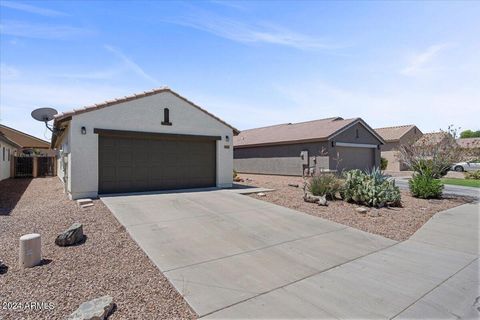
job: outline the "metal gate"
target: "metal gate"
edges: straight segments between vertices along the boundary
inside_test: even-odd
[[[14,161],[15,177],[33,177],[33,158],[31,157],[14,157]]]
[[[50,157],[38,157],[38,176],[53,176],[54,174],[54,159],[56,158]]]

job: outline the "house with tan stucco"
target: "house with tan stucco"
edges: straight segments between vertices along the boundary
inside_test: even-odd
[[[402,145],[413,144],[424,135],[416,125],[401,125],[399,126],[386,127],[374,129],[384,139],[386,143],[381,146],[381,157],[385,158],[388,162],[386,170],[389,171],[399,171],[408,170],[407,166],[401,162],[398,158],[399,151]]]

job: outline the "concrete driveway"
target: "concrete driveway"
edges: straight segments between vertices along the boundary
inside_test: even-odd
[[[325,220],[228,191],[207,191],[203,192],[106,197],[101,199],[126,228],[133,238],[171,282],[200,316],[208,314],[309,277],[320,272],[394,244],[393,241]]]
[[[420,300],[463,270],[469,280],[477,269],[478,251],[470,245],[465,249],[439,247],[426,241],[406,241],[401,243],[282,207],[224,190],[214,191],[107,197],[102,200],[142,248],[200,316],[212,318],[390,318],[394,316],[422,314],[426,307],[417,303],[429,304]],[[478,292],[478,277],[473,281],[474,291],[469,284],[469,296]],[[433,241],[430,234],[425,234],[425,239]]]

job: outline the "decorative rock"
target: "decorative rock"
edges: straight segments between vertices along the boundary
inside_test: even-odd
[[[258,195],[256,196],[265,197],[266,195],[266,194],[261,192],[256,194]]]
[[[361,214],[365,214],[369,211],[367,209],[362,207],[359,207],[355,209],[356,211],[357,212]]]
[[[69,320],[100,320],[107,319],[111,312],[112,312],[115,305],[111,296],[106,295],[102,297],[85,302],[80,305],[79,308],[68,317]]]
[[[324,196],[320,196],[318,201],[318,205],[321,206],[328,206],[328,204],[325,194]]]
[[[7,271],[8,270],[8,266],[5,265],[1,259],[0,261],[0,274],[5,274]]]
[[[78,223],[75,223],[66,230],[56,238],[55,243],[59,246],[70,246],[78,243],[84,240],[83,228],[82,224]]]
[[[41,238],[40,234],[32,233],[34,234],[27,234],[20,237],[20,241],[19,246],[20,246],[19,253],[19,261],[20,267],[25,268],[30,268],[40,264],[41,260],[42,260],[41,255]]]
[[[319,201],[319,197],[314,196],[309,194],[305,194],[303,198],[305,202],[313,203],[317,203]]]
[[[296,184],[289,183],[288,186],[298,188],[299,186],[300,185]]]
[[[378,217],[380,216],[380,212],[379,214],[378,210],[372,210],[369,212],[369,216],[372,217]]]

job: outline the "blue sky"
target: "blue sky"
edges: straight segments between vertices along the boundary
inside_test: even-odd
[[[361,117],[374,127],[416,123],[424,132],[445,128],[450,124],[467,129],[479,129],[480,95],[480,2],[312,2],[232,2],[214,1],[196,2],[126,1],[0,1],[0,119],[2,123],[43,138],[48,137],[42,124],[30,119],[30,111],[38,107],[51,107],[64,111],[166,85],[240,129],[245,129],[278,123],[303,121],[334,116]]]

